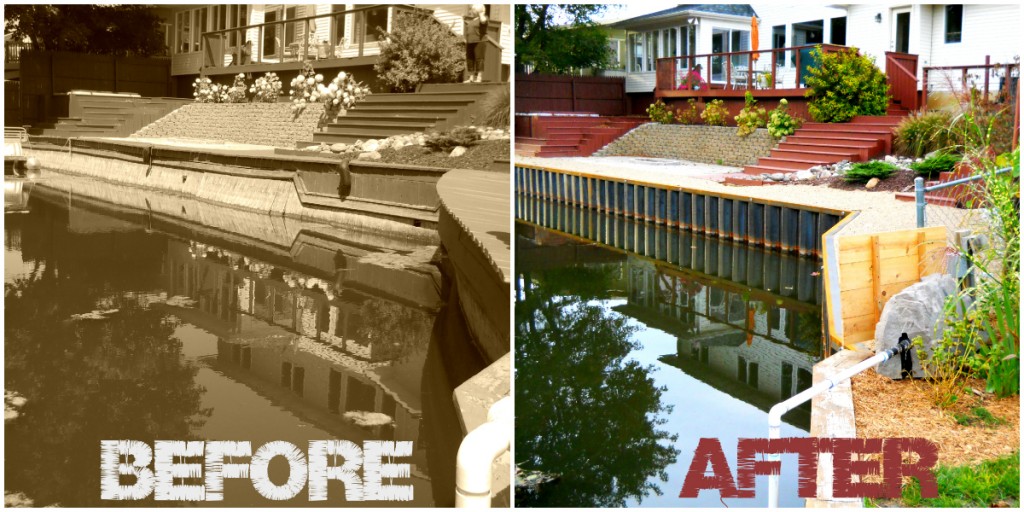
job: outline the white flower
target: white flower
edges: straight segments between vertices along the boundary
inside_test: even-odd
[[[337,79],[344,80],[347,76],[347,74],[343,71],[339,72]]]

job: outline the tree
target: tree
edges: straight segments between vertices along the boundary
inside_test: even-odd
[[[28,38],[34,50],[78,52],[95,54],[149,56],[163,52],[164,44],[160,18],[152,7],[137,5],[99,5],[78,4],[74,5],[5,5],[5,28],[17,39]]]
[[[447,83],[459,81],[465,66],[466,53],[464,41],[430,15],[419,11],[399,13],[394,22],[392,32],[386,33],[380,29],[381,39],[380,53],[374,68],[382,82],[395,92],[406,92],[414,90],[416,86],[422,83]]]
[[[548,73],[566,73],[573,69],[606,66],[608,57],[607,34],[593,21],[593,17],[603,12],[609,6],[588,4],[523,4],[515,6],[516,22],[515,42],[516,46],[516,68],[521,71],[529,63],[539,72]]]

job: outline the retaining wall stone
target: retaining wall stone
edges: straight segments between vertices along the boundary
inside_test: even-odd
[[[170,114],[136,132],[132,137],[188,138],[293,148],[296,141],[307,141],[312,139],[324,107],[320,104],[308,105],[297,117],[291,110],[291,102],[273,103],[249,103],[229,104],[195,103],[182,106]]]
[[[728,127],[697,125],[667,125],[656,123],[649,123],[635,129],[596,152],[594,156],[637,156],[683,160],[740,167],[755,164],[760,157],[768,156],[775,143],[765,129],[759,129],[745,137],[736,136],[736,127]]]

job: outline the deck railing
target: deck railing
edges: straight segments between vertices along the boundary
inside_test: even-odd
[[[28,49],[30,45],[26,43],[14,41],[7,41],[5,44],[4,63],[10,63],[19,62],[20,58],[20,53],[24,50]]]
[[[952,92],[964,92],[976,88],[980,94],[980,101],[1009,101],[1015,98],[1020,76],[1020,63],[991,63],[991,57],[986,55],[984,65],[944,66],[923,66],[920,106],[927,106],[927,95],[931,92],[947,91]]]
[[[409,5],[370,5],[330,13],[206,32],[202,34],[205,49],[204,66],[218,68],[237,65],[272,64],[310,60],[350,58],[367,56],[367,48],[376,47],[379,35],[376,27],[387,29],[399,12],[428,11]],[[345,23],[352,23],[351,40],[345,37]],[[328,28],[327,40],[322,38],[323,31],[317,31],[324,23]]]
[[[690,73],[699,63],[703,69],[699,72],[702,81],[698,90],[706,90],[803,89],[808,69],[815,64],[810,51],[818,45],[826,53],[842,50],[844,46],[824,44],[767,49],[659,58],[656,62],[656,92],[671,91],[694,91],[694,80],[690,78]],[[784,66],[788,62],[792,67]]]

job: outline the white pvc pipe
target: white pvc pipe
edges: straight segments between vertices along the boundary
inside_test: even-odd
[[[776,439],[780,438],[782,416],[786,413],[817,395],[828,391],[840,383],[866,370],[886,361],[903,350],[909,349],[910,342],[905,333],[897,345],[883,352],[877,354],[793,396],[788,399],[773,406],[769,411],[768,417],[769,429],[769,439]],[[769,485],[768,504],[769,508],[778,508],[779,496],[779,475],[773,474],[769,476]],[[781,454],[769,454],[767,458],[772,461],[781,461]]]
[[[514,404],[511,396],[507,396],[492,405],[488,413],[488,421],[467,434],[460,446],[457,456],[456,481],[456,498],[455,507],[460,508],[491,508],[492,465],[495,459],[510,449],[513,435]]]

